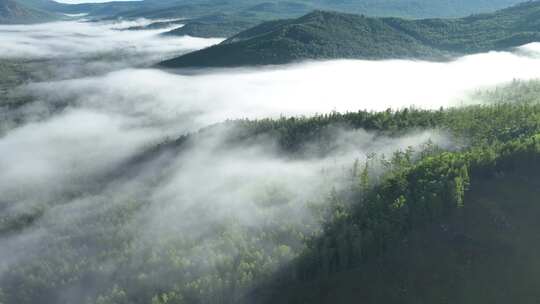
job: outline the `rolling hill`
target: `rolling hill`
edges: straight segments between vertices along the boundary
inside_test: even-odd
[[[474,13],[489,12],[518,3],[521,0],[476,0],[472,1],[450,0],[344,0],[337,1],[333,0],[243,0],[227,1],[205,0],[154,0],[132,1],[114,1],[103,3],[66,4],[50,0],[9,0],[14,1],[30,10],[52,13],[71,14],[85,13],[94,18],[120,18],[124,19],[135,18],[196,18],[225,13],[229,15],[234,22],[224,23],[215,22],[198,24],[194,24],[191,31],[195,33],[228,33],[235,34],[240,30],[246,29],[248,25],[238,26],[235,22],[246,22],[252,21],[248,26],[252,26],[260,22],[280,18],[295,18],[314,10],[329,10],[377,16],[397,16],[409,18],[448,17],[458,17]]]
[[[254,23],[247,21],[241,21],[227,20],[216,22],[215,21],[207,22],[197,20],[187,22],[183,27],[177,28],[165,33],[166,36],[187,36],[207,38],[224,37],[230,37],[248,28],[252,27]]]
[[[338,190],[322,197],[324,204],[307,211],[321,220],[321,227],[310,233],[312,222],[299,220],[295,212],[296,201],[288,201],[286,193],[273,191],[260,202],[265,220],[278,211],[276,220],[259,228],[231,219],[232,224],[211,221],[208,235],[203,236],[206,246],[200,246],[201,235],[189,230],[187,241],[161,237],[163,252],[156,246],[147,247],[136,239],[140,230],[126,229],[149,209],[146,200],[119,199],[113,207],[99,209],[99,214],[74,222],[68,221],[54,235],[55,246],[48,246],[36,253],[36,258],[19,262],[9,268],[2,280],[2,303],[74,303],[60,300],[67,290],[83,290],[75,297],[87,299],[89,303],[117,304],[122,303],[378,303],[515,303],[536,304],[540,293],[537,287],[540,272],[538,236],[540,208],[538,203],[540,174],[540,104],[518,103],[518,96],[510,103],[435,110],[404,109],[398,111],[333,113],[309,117],[229,121],[221,125],[233,127],[234,131],[226,135],[219,149],[238,147],[248,149],[270,139],[275,140],[279,153],[288,159],[310,157],[314,147],[323,155],[335,149],[336,137],[328,133],[337,125],[350,129],[365,129],[380,135],[397,136],[411,130],[440,128],[471,144],[466,147],[449,151],[427,146],[416,153],[403,151],[350,168],[334,164],[348,176],[342,191]],[[163,165],[171,165],[168,155],[183,155],[191,162],[191,147],[220,129],[218,124],[150,147],[115,167],[114,174],[99,177],[97,187],[155,169],[157,161],[168,159]],[[58,203],[45,204],[24,212],[5,212],[0,215],[0,237],[33,232],[34,225],[42,228],[50,213],[58,209]],[[119,267],[112,278],[108,268],[100,268],[104,258]],[[379,160],[386,164],[388,171],[381,176],[375,173]],[[196,208],[197,219],[214,210]],[[88,250],[89,245],[98,246],[99,251]],[[213,259],[212,267],[206,267],[209,258]]]
[[[463,2],[459,1],[446,1],[434,0],[430,1],[408,0],[401,0],[375,1],[371,0],[351,1],[338,1],[318,0],[300,1],[296,0],[290,1],[268,0],[264,1],[250,1],[238,0],[233,2],[207,2],[191,1],[175,6],[150,10],[146,7],[121,13],[116,17],[129,18],[143,17],[148,18],[172,18],[185,17],[189,18],[184,28],[168,33],[172,35],[187,35],[199,37],[230,37],[259,24],[266,21],[289,18],[297,18],[315,10],[326,10],[359,14],[365,14],[371,16],[393,16],[410,18],[449,17],[465,16],[472,13],[491,12],[518,3],[519,0],[484,1],[480,0]]]
[[[481,13],[490,12],[523,2],[519,0],[475,0],[471,1],[453,0],[365,0],[361,1],[353,0],[315,0],[314,2],[323,9],[334,10],[345,12],[370,15],[371,16],[397,16],[411,18],[429,18],[438,17],[442,18],[451,17],[461,17],[476,13]]]
[[[169,17],[185,17],[190,18],[221,13],[226,13],[244,17],[253,14],[266,14],[285,17],[297,13],[296,17],[313,10],[330,10],[375,16],[395,16],[411,18],[457,17],[461,17],[476,13],[483,13],[490,12],[520,3],[520,0],[471,0],[467,1],[459,0],[237,0],[233,1],[191,0],[187,1],[171,0],[164,1],[146,0],[138,5],[131,4],[134,9],[118,13],[122,18],[135,17],[154,17],[158,18]],[[25,0],[29,1],[42,1],[40,0]]]
[[[54,15],[40,10],[31,8],[17,2],[13,0],[0,0],[0,24],[13,24],[28,23],[48,21],[54,19]]]
[[[300,18],[267,22],[238,34],[218,45],[163,62],[160,66],[173,68],[182,67],[219,67],[272,64],[282,64],[301,60],[336,59],[376,59],[407,58],[441,60],[452,56],[497,50],[504,50],[535,41],[540,41],[540,1],[525,3],[489,14],[475,15],[457,19],[432,19],[412,20],[397,18],[377,18],[334,12],[316,11]]]
[[[535,219],[540,213],[538,202],[540,179],[536,176],[521,176],[513,174],[495,179],[485,179],[476,183],[467,194],[465,200],[466,206],[461,215],[456,214],[415,229],[402,239],[393,250],[359,265],[337,272],[299,280],[294,283],[286,280],[271,286],[264,286],[245,303],[383,303],[505,303],[512,302],[534,304],[540,294],[536,288],[540,267],[537,259],[540,249],[535,240],[540,225]]]

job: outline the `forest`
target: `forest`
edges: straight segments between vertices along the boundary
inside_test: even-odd
[[[529,2],[492,12],[515,1],[427,1],[417,0],[357,1],[325,0],[267,1],[147,0],[136,3],[63,4],[44,0],[17,0],[20,12],[45,11],[83,16],[63,15],[55,22],[0,26],[0,304],[210,304],[331,303],[416,304],[539,303],[540,274],[538,233],[540,226],[540,45],[537,41],[540,1]],[[215,68],[165,69],[159,62],[198,59]],[[368,11],[372,16],[350,14]]]
[[[540,9],[540,3],[536,1],[524,3],[492,13],[480,14],[462,18],[413,20],[398,18],[378,18],[342,13],[323,11],[316,11],[296,19],[292,19],[266,22],[231,37],[218,45],[174,58],[163,62],[161,66],[171,68],[194,67],[221,67],[281,64],[306,60],[357,59],[379,60],[386,59],[408,59],[444,61],[453,59],[465,54],[507,50],[539,40],[538,35],[538,16]]]
[[[387,0],[383,1],[365,0],[360,1],[308,0],[260,0],[256,1],[240,0],[233,1],[193,0],[188,1],[170,0],[147,0],[143,2],[111,3],[93,3],[71,4],[61,3],[50,0],[14,0],[29,9],[52,13],[89,13],[95,16],[116,16],[126,17],[130,16],[163,18],[167,12],[178,17],[184,16],[207,15],[226,12],[240,15],[255,11],[281,13],[286,14],[295,9],[302,8],[303,13],[316,9],[323,9],[359,13],[378,16],[399,16],[412,18],[431,17],[460,17],[476,13],[492,11],[513,5],[522,1],[516,0],[477,0],[464,2],[455,0],[450,1],[436,0],[431,1],[421,0]]]
[[[435,252],[456,265],[441,270],[441,275],[455,278],[470,272],[482,260],[503,258],[511,253],[490,251],[498,242],[486,236],[498,229],[512,236],[512,230],[503,225],[518,225],[505,218],[504,206],[496,199],[489,204],[480,204],[476,187],[481,191],[499,183],[502,190],[515,183],[525,187],[518,203],[534,209],[534,186],[527,188],[519,180],[537,183],[540,160],[540,106],[537,102],[538,82],[517,82],[488,92],[477,92],[489,103],[482,105],[432,110],[409,108],[379,112],[332,113],[310,117],[284,117],[280,119],[234,120],[165,142],[145,152],[131,161],[135,166],[124,164],[130,177],[147,168],[143,165],[170,153],[189,153],[190,149],[215,134],[227,130],[217,149],[223,152],[238,147],[249,149],[271,139],[276,142],[279,155],[291,159],[320,159],[338,147],[333,129],[375,132],[377,138],[397,138],[416,130],[438,130],[453,140],[452,149],[429,141],[422,146],[404,148],[389,155],[372,154],[364,161],[358,160],[342,168],[326,168],[339,172],[339,179],[328,178],[327,194],[306,204],[309,215],[300,210],[301,206],[279,185],[270,186],[255,196],[254,204],[265,224],[253,226],[234,216],[200,229],[202,233],[214,233],[215,237],[197,241],[198,233],[176,236],[165,233],[146,239],[136,238],[137,226],[124,225],[137,222],[137,213],[150,207],[143,200],[109,201],[94,202],[101,211],[84,218],[65,218],[65,227],[51,235],[36,235],[44,240],[39,253],[40,257],[9,268],[2,279],[2,303],[70,303],[70,291],[89,303],[222,303],[325,302],[325,297],[314,292],[313,283],[323,292],[338,292],[339,288],[356,291],[356,295],[378,303],[413,302],[419,299],[436,302],[454,296],[468,304],[478,294],[469,292],[462,298],[458,297],[465,287],[448,282],[432,283],[439,291],[402,293],[397,286],[416,286],[417,282],[405,272],[393,281],[392,273],[375,265],[394,265],[397,252]],[[23,231],[32,224],[49,225],[43,216],[51,206],[37,205],[23,213],[1,213],[0,234],[5,236]],[[418,242],[418,237],[426,237],[425,227],[444,227],[444,231],[431,237],[447,236],[447,251],[439,252],[435,245]],[[463,223],[469,217],[477,218],[486,213],[484,230],[481,234]],[[353,285],[379,273],[378,282],[390,281],[389,285],[374,283],[375,289]],[[520,269],[512,275],[515,280],[522,280],[538,268],[530,264],[528,270]],[[471,246],[487,256],[468,258],[464,252]],[[337,287],[331,283],[345,275],[348,283]],[[519,286],[513,284],[505,287],[514,295]],[[112,274],[103,259],[117,266]],[[210,211],[202,208],[189,211],[197,214]],[[494,285],[486,290],[499,294]],[[413,255],[410,260],[422,264]],[[297,213],[295,217],[281,215]],[[168,231],[166,225],[158,231]]]

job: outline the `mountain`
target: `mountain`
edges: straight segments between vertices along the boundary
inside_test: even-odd
[[[187,35],[201,37],[230,37],[244,30],[266,21],[289,18],[297,18],[315,10],[326,10],[359,14],[365,14],[371,16],[393,16],[410,18],[443,17],[450,17],[465,16],[472,13],[491,12],[517,3],[521,0],[497,0],[493,1],[479,0],[468,1],[454,0],[385,0],[356,0],[352,1],[344,0],[337,1],[325,0],[291,0],[287,1],[273,0],[264,0],[206,1],[194,0],[178,3],[173,0],[167,5],[142,6],[136,9],[120,12],[115,18],[187,18],[185,27],[168,33],[172,35]],[[216,15],[226,17],[222,18],[215,18]],[[44,1],[42,0],[25,0],[29,1]]]
[[[163,62],[160,66],[173,68],[182,67],[219,67],[272,64],[282,64],[301,60],[336,59],[381,59],[408,58],[438,60],[446,59],[452,56],[496,50],[503,50],[540,40],[540,1],[525,3],[489,14],[473,15],[465,18],[449,19],[433,19],[411,20],[399,18],[377,18],[334,12],[317,11],[296,19],[282,20],[267,22],[238,34],[215,46],[188,54]]]
[[[208,38],[223,37],[230,37],[257,24],[255,22],[244,20],[228,20],[228,18],[220,21],[211,20],[211,21],[198,20],[198,19],[186,22],[182,27],[174,29],[163,34],[167,36],[183,36],[188,35],[188,36]]]
[[[68,7],[71,5],[58,2],[51,0],[18,0],[16,1],[27,7],[44,11],[52,12],[57,11],[61,11],[63,7],[64,8]]]
[[[131,1],[114,1],[99,3],[89,3],[71,4],[61,3],[51,0],[17,0],[18,2],[23,4],[28,7],[48,12],[67,14],[78,14],[83,13],[96,18],[104,18],[118,15],[118,14],[130,11],[138,10],[145,11],[150,11],[174,5],[174,3],[180,2],[177,0],[153,0]]]
[[[0,0],[0,24],[10,24],[29,23],[46,21],[54,19],[54,15],[40,10],[28,7],[16,1],[12,0]]]
[[[250,19],[260,22],[278,18],[285,18],[298,17],[312,10],[329,10],[377,16],[397,16],[411,18],[440,17],[454,17],[463,16],[473,13],[488,12],[518,3],[521,0],[473,0],[469,1],[457,0],[295,0],[284,1],[280,0],[236,0],[232,1],[210,0],[153,0],[131,1],[116,1],[101,3],[67,4],[49,0],[8,0],[24,6],[29,10],[36,10],[33,15],[52,13],[74,14],[85,13],[94,18],[195,18],[224,13],[231,14],[239,22],[246,22]],[[233,23],[193,24],[194,32],[237,33],[238,30],[244,30],[245,26],[239,27]]]
[[[146,0],[138,4],[130,11],[119,12],[119,16],[124,17],[185,17],[190,18],[221,13],[227,13],[245,15],[255,12],[256,14],[265,13],[273,15],[281,15],[283,19],[288,15],[296,14],[295,18],[310,11],[317,10],[328,10],[383,17],[384,16],[396,16],[410,18],[461,17],[476,13],[492,12],[518,3],[523,0],[471,0],[467,1],[461,0],[236,0],[232,1],[208,0],[170,0],[166,1]],[[25,0],[29,1],[43,1],[41,0]]]
[[[314,0],[313,2],[322,9],[369,15],[370,16],[397,16],[410,18],[459,17],[466,16],[475,13],[491,12],[500,9],[517,4],[522,0],[472,0],[468,1],[460,0],[359,0]]]
[[[282,160],[316,161],[316,167],[342,172],[344,179],[303,208],[304,186],[290,194],[290,170],[283,170],[283,183],[268,185],[267,179],[248,181],[250,194],[239,212],[249,212],[248,203],[255,203],[260,214],[248,213],[262,222],[259,226],[235,217],[216,218],[215,194],[199,201],[206,207],[182,208],[170,219],[175,222],[182,211],[208,226],[204,234],[194,229],[170,229],[164,238],[162,230],[150,225],[157,232],[151,246],[140,240],[142,231],[132,225],[139,223],[148,230],[141,218],[148,215],[150,202],[137,196],[119,197],[112,207],[107,196],[91,205],[85,204],[76,219],[51,223],[50,217],[60,208],[64,211],[79,210],[72,197],[87,199],[89,191],[73,193],[64,204],[44,202],[39,208],[18,210],[10,207],[19,202],[5,202],[4,212],[0,215],[0,236],[18,240],[46,227],[52,235],[42,235],[46,240],[14,248],[29,256],[7,265],[0,286],[0,303],[34,304],[80,303],[76,301],[61,301],[68,291],[77,290],[75,297],[89,303],[111,304],[176,303],[342,303],[412,304],[421,303],[506,303],[535,304],[540,297],[539,283],[540,273],[538,232],[540,228],[540,104],[519,104],[520,95],[529,96],[530,88],[525,86],[521,94],[511,94],[513,103],[433,110],[409,109],[379,112],[361,111],[342,114],[335,112],[309,117],[230,121],[151,146],[116,166],[111,174],[97,176],[99,182],[84,182],[88,189],[134,180],[170,185],[170,179],[135,179],[143,173],[160,171],[179,162],[189,168],[188,162],[196,161],[215,166],[208,154],[237,153],[273,142]],[[431,145],[387,155],[382,154],[364,163],[325,162],[345,139],[335,134],[336,126],[345,130],[364,130],[382,137],[397,138],[421,130],[440,130],[466,145],[448,150]],[[201,157],[199,149],[193,149],[201,140],[206,152],[209,139],[217,133],[224,140]],[[228,179],[223,182],[225,194],[239,182]],[[323,170],[319,168],[321,182],[335,184]],[[232,168],[231,161],[227,157],[226,170]],[[114,274],[105,265],[116,265]],[[187,188],[181,195],[194,196]],[[160,212],[159,223],[168,218]],[[97,213],[85,214],[98,207]],[[225,202],[233,201],[226,195]]]
[[[167,67],[218,67],[269,64],[279,64],[306,59],[333,58],[372,58],[370,59],[397,57],[403,54],[425,57],[438,53],[432,48],[424,45],[404,32],[396,31],[391,27],[384,23],[382,19],[368,18],[355,15],[317,11],[298,19],[271,21],[240,33],[215,46],[188,54],[164,62],[160,65]]]
[[[297,18],[297,17],[313,11],[314,7],[306,3],[290,2],[264,2],[262,3],[253,5],[230,12],[225,8],[216,14],[211,14],[185,20],[185,26],[166,33],[166,35],[184,36],[185,35],[208,38],[215,37],[231,37],[241,32],[264,22],[272,20],[288,18]]]
[[[530,296],[539,294],[535,287],[539,284],[540,268],[538,262],[539,247],[535,239],[540,226],[534,217],[540,213],[538,202],[540,176],[514,173],[500,178],[480,178],[465,196],[466,208],[433,223],[418,227],[394,243],[394,247],[377,258],[373,257],[364,262],[338,270],[345,259],[342,251],[352,250],[354,242],[347,249],[335,241],[343,238],[348,239],[356,227],[361,227],[360,223],[335,229],[323,237],[328,244],[329,268],[334,270],[306,278],[291,280],[283,279],[269,285],[264,285],[244,303],[311,303],[315,304],[360,303],[536,303]],[[324,265],[324,245],[319,247],[318,264]]]

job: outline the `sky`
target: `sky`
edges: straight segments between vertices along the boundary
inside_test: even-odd
[[[56,2],[70,4],[92,3],[101,3],[112,2],[114,1],[104,0],[53,0]],[[141,0],[116,0],[113,2],[126,1],[143,1]]]

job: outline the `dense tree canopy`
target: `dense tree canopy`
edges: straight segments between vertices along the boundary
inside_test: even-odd
[[[443,60],[457,54],[466,54],[508,49],[539,40],[537,15],[540,11],[540,2],[528,2],[492,13],[454,19],[434,19],[412,20],[396,18],[375,18],[341,13],[317,11],[296,19],[267,22],[242,32],[215,46],[178,57],[161,63],[166,67],[213,67],[276,64],[280,64],[309,59],[386,59],[407,58]]]
[[[164,235],[143,242],[134,236],[139,232],[124,229],[137,213],[147,208],[144,200],[111,201],[103,200],[92,205],[98,212],[87,218],[64,219],[69,231],[57,231],[55,236],[43,236],[43,242],[53,244],[38,252],[42,258],[11,266],[1,282],[3,301],[7,303],[66,303],[73,300],[60,290],[69,290],[88,303],[225,303],[263,301],[273,298],[288,286],[302,286],[349,271],[364,269],[370,274],[380,258],[402,250],[404,240],[421,227],[452,217],[458,222],[475,201],[468,198],[476,186],[508,176],[523,176],[536,179],[540,163],[540,106],[527,98],[535,84],[516,83],[511,86],[516,102],[429,111],[412,108],[379,112],[332,113],[310,117],[230,121],[162,144],[149,150],[133,162],[142,162],[164,153],[180,153],[192,143],[224,126],[232,130],[222,145],[247,147],[274,137],[282,154],[291,159],[316,158],[327,154],[335,143],[330,131],[335,125],[346,130],[365,129],[382,136],[398,137],[412,130],[429,129],[447,133],[456,143],[450,150],[430,144],[416,150],[412,148],[389,155],[371,155],[366,162],[354,162],[343,172],[347,177],[347,186],[336,188],[311,205],[312,218],[280,216],[280,212],[293,210],[286,193],[278,187],[271,187],[262,192],[257,203],[268,222],[257,226],[246,226],[233,218],[204,229],[217,235],[211,242],[200,243],[195,235],[182,237]],[[0,219],[0,235],[17,233],[35,225],[48,225],[42,217],[49,206],[44,205],[19,213],[3,213]],[[113,262],[118,271],[111,275],[103,261]],[[461,231],[453,237],[468,235],[457,223],[452,228]],[[106,283],[112,275],[115,284]],[[505,95],[497,91],[490,94]]]

